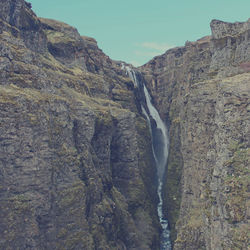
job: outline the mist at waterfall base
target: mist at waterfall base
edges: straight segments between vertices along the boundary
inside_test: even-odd
[[[170,233],[167,219],[164,218],[163,213],[163,189],[162,191],[163,183],[163,179],[167,162],[168,156],[169,140],[168,136],[167,129],[158,112],[152,104],[151,97],[144,83],[140,81],[137,76],[136,72],[129,67],[123,65],[121,69],[125,69],[128,75],[133,82],[136,88],[143,92],[143,95],[145,99],[145,102],[141,102],[141,106],[142,112],[146,117],[149,125],[152,139],[152,146],[154,157],[156,163],[157,169],[158,183],[157,192],[159,200],[157,207],[158,216],[162,229],[160,248],[162,250],[172,250],[170,238]]]

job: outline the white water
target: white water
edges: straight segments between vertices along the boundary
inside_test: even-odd
[[[138,87],[139,86],[137,78],[135,72],[128,66],[124,66],[124,64],[122,64],[122,69],[125,69],[128,74],[130,78],[133,82],[135,86],[136,87]]]
[[[160,182],[162,182],[163,177],[165,170],[166,165],[168,157],[168,148],[169,140],[167,134],[167,129],[165,125],[161,119],[158,112],[152,104],[151,99],[151,97],[147,89],[144,84],[144,92],[146,100],[146,102],[149,112],[150,116],[155,120],[157,127],[161,134],[162,148],[158,154],[160,154],[157,156],[156,152],[153,153],[156,155],[155,161],[156,159],[158,173],[158,177]],[[155,147],[153,145],[153,150],[155,151]]]
[[[158,183],[157,191],[159,199],[159,202],[157,206],[157,210],[159,218],[160,223],[162,227],[161,243],[160,250],[171,250],[170,233],[168,226],[168,222],[163,216],[163,194],[162,190],[163,180],[164,175],[168,157],[169,140],[168,136],[167,129],[163,121],[162,121],[158,112],[152,104],[151,97],[144,83],[142,83],[145,97],[146,101],[146,108],[141,104],[143,114],[145,115],[150,126],[150,130],[152,138],[152,145],[153,153],[157,167]],[[137,88],[139,87],[139,83],[135,72],[129,67],[123,65],[122,69],[125,69],[129,76],[132,81]],[[155,126],[150,118],[150,117],[155,121]]]

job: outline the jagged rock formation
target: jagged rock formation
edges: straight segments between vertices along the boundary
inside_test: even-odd
[[[93,38],[81,36],[75,28],[60,22],[36,17],[29,4],[22,0],[1,0],[0,5],[0,237],[0,249],[159,249],[159,238],[160,230],[156,211],[157,195],[155,184],[156,174],[151,147],[150,133],[137,101],[141,94],[134,92],[134,85],[121,69],[121,63],[113,61],[100,50]],[[185,46],[169,50],[163,55],[155,58],[138,70],[142,72],[160,113],[170,128],[170,151],[165,187],[165,206],[170,223],[174,249],[247,249],[247,233],[249,225],[249,143],[250,22],[231,24],[215,20],[211,22],[212,36],[205,37],[195,42],[186,42]]]
[[[212,36],[203,38],[195,42],[186,42],[185,46],[169,50],[163,55],[155,58],[141,68],[144,74],[156,104],[162,115],[170,125],[170,138],[171,144],[165,188],[165,205],[172,232],[172,240],[175,240],[174,249],[247,249],[249,226],[249,156],[250,92],[250,20],[245,23],[229,23],[213,20],[211,24]]]
[[[38,18],[23,0],[2,0],[0,6],[0,159],[0,249],[157,249],[159,245],[159,226],[154,197],[156,190],[153,177],[156,173],[151,150],[151,140],[146,121],[137,111],[132,82],[121,70],[121,65],[110,60],[98,47],[94,39],[80,36],[76,29],[60,22]]]

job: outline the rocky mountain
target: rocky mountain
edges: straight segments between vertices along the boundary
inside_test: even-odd
[[[159,245],[159,235],[160,229],[155,206],[155,168],[152,154],[150,134],[145,119],[139,114],[134,96],[132,81],[121,70],[121,65],[110,60],[98,47],[94,39],[80,36],[76,29],[60,22],[38,18],[23,0],[7,0],[0,3],[1,32],[0,39],[0,144],[0,249],[157,249]]]
[[[140,94],[122,67],[122,63],[112,60],[99,49],[94,39],[80,35],[76,29],[62,22],[37,17],[25,0],[1,0],[0,5],[0,237],[0,249],[160,249],[160,236],[161,230],[157,214],[157,173],[151,145],[152,144],[149,127],[140,107]],[[170,149],[164,187],[164,206],[170,224],[173,249],[247,249],[249,225],[249,121],[250,103],[249,99],[250,85],[250,22],[230,24],[215,20],[211,22],[212,35],[193,42],[186,42],[185,46],[172,49],[136,70],[149,89],[154,103],[170,131]]]
[[[212,35],[201,39],[195,42],[186,42],[185,46],[169,50],[165,54],[155,58],[140,68],[144,74],[158,109],[167,122],[169,122],[171,146],[165,185],[165,209],[172,231],[172,240],[175,241],[174,249],[247,249],[249,236],[249,165],[250,153],[249,149],[250,141],[250,26],[250,19],[244,23],[227,23],[215,20],[211,22]]]

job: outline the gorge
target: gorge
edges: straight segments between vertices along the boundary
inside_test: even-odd
[[[0,5],[0,244],[0,249],[143,249],[209,249],[247,249],[250,213],[249,191],[250,125],[250,21],[231,23],[215,20],[211,21],[211,35],[192,42],[187,41],[185,46],[171,49],[137,69],[123,62],[112,60],[99,49],[95,39],[80,35],[76,29],[59,21],[37,17],[25,0],[1,0]],[[170,240],[167,224],[167,217],[170,230]]]
[[[163,207],[163,194],[162,189],[168,156],[169,146],[169,139],[167,135],[168,131],[164,123],[161,119],[158,112],[155,108],[152,103],[151,98],[147,89],[142,81],[137,79],[137,73],[128,66],[124,66],[121,68],[125,68],[129,76],[133,82],[137,91],[139,91],[139,94],[142,93],[141,107],[142,113],[146,116],[152,139],[152,149],[155,161],[157,172],[157,192],[159,200],[157,207],[157,212],[162,229],[160,243],[160,250],[170,250],[171,248],[170,233],[167,219],[164,218]],[[144,79],[141,76],[140,79]]]

